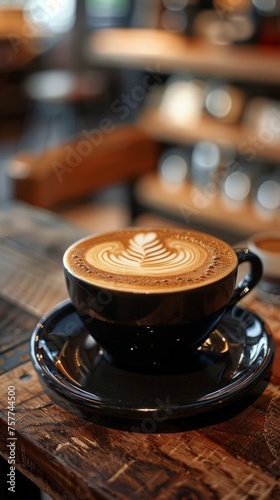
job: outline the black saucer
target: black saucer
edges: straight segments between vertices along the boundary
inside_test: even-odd
[[[194,415],[219,408],[242,397],[258,384],[264,377],[271,363],[273,355],[273,343],[271,335],[261,320],[255,315],[236,305],[226,313],[216,329],[205,343],[197,350],[195,362],[186,369],[185,373],[166,375],[142,374],[122,369],[111,364],[106,360],[92,336],[87,333],[69,300],[60,304],[38,323],[31,338],[31,355],[34,366],[41,379],[55,401],[61,403],[75,413],[78,407],[93,415],[138,419],[148,419],[157,421]]]

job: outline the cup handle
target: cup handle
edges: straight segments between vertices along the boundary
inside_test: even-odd
[[[242,248],[240,249],[235,249],[238,261],[238,266],[244,262],[248,262],[250,265],[250,270],[245,276],[237,285],[232,298],[228,306],[232,306],[235,304],[251,291],[257,284],[260,280],[262,276],[263,265],[261,259],[247,248]]]

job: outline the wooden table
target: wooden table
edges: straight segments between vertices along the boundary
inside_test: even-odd
[[[69,244],[81,236],[80,232],[47,212],[35,211],[24,205],[13,205],[0,209],[0,323],[1,327],[0,346],[1,353],[0,364],[0,452],[6,459],[10,458],[8,443],[8,414],[7,402],[9,388],[15,391],[15,467],[55,499],[79,500],[86,499],[155,499],[159,500],[200,498],[205,499],[280,499],[280,308],[271,302],[263,303],[254,298],[246,304],[264,318],[270,327],[277,343],[277,349],[271,378],[261,395],[237,402],[234,409],[226,406],[219,414],[204,415],[196,418],[159,423],[153,433],[142,432],[138,429],[105,426],[78,417],[54,403],[45,392],[33,368],[29,355],[29,340],[32,331],[41,316],[66,296],[61,260],[62,253]]]

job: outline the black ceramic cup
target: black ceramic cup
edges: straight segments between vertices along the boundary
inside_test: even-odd
[[[106,358],[111,362],[126,368],[146,372],[160,372],[181,370],[195,353],[196,349],[204,342],[215,327],[226,310],[245,296],[260,280],[262,273],[262,263],[258,257],[246,248],[235,250],[223,241],[204,233],[167,228],[169,229],[130,229],[88,237],[73,244],[64,254],[63,263],[69,297],[85,326],[100,346]],[[240,283],[236,283],[239,265],[244,262],[250,263],[250,270]]]

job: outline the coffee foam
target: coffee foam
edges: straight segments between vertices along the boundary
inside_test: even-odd
[[[108,289],[149,293],[190,289],[216,281],[229,274],[237,266],[237,259],[234,250],[225,243],[209,235],[192,231],[188,231],[169,229],[133,229],[100,235],[84,239],[71,246],[65,254],[64,261],[65,267],[74,275],[86,281]]]

